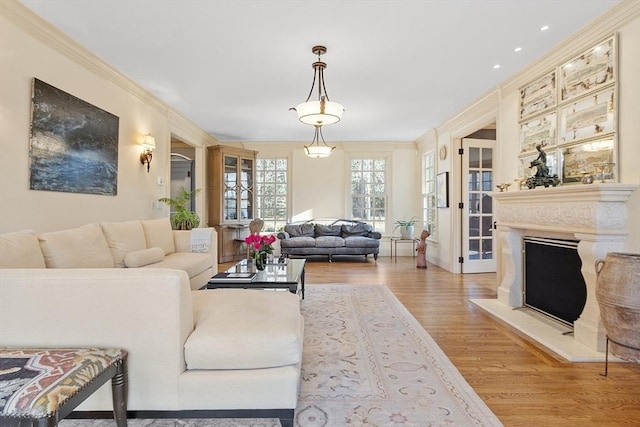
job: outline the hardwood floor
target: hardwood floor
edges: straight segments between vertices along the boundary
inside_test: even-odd
[[[430,334],[477,393],[506,426],[640,426],[640,365],[629,363],[609,363],[609,377],[602,377],[604,363],[569,363],[521,335],[514,329],[494,319],[469,302],[470,298],[495,298],[495,274],[454,275],[431,264],[427,270],[415,268],[415,260],[410,257],[399,257],[396,263],[388,257],[379,257],[376,264],[370,256],[366,262],[363,257],[335,257],[331,264],[325,258],[307,259],[306,270],[306,284],[342,283],[351,285],[368,284],[386,284]],[[219,265],[221,271],[233,264]]]

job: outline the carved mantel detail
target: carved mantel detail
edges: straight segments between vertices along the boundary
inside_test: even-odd
[[[581,316],[574,324],[574,337],[576,341],[598,351],[603,351],[605,342],[605,333],[600,321],[598,304],[595,298],[596,276],[594,265],[596,259],[603,257],[608,251],[617,251],[622,250],[627,233],[628,216],[626,203],[631,195],[639,186],[624,184],[604,184],[564,186],[552,188],[540,188],[512,192],[490,193],[491,197],[496,201],[494,210],[496,214],[501,259],[502,281],[498,289],[498,301],[512,307],[522,306],[523,279],[522,274],[522,236],[533,235],[537,232],[558,233],[564,236],[571,235],[579,241],[578,251],[582,261],[582,272],[587,288],[587,300]]]

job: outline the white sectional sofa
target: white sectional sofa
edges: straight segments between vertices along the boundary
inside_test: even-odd
[[[210,252],[189,253],[189,232],[171,232],[175,251],[171,252],[162,220],[104,224],[92,224],[74,229],[37,235],[32,232],[8,233],[0,236],[0,347],[116,347],[129,351],[129,389],[128,408],[134,416],[173,417],[232,416],[279,417],[283,425],[293,425],[293,411],[297,403],[302,353],[303,322],[298,296],[287,292],[230,289],[198,290],[217,269],[215,262],[202,270],[201,262],[186,261],[192,256],[216,259],[215,230],[211,231]],[[112,411],[110,387],[108,383],[80,406],[78,411]],[[140,230],[135,222],[142,228],[146,244],[144,248],[133,245]],[[162,248],[163,258],[157,248]]]
[[[0,235],[0,268],[167,268],[184,270],[188,274],[192,290],[199,289],[205,286],[207,282],[217,271],[217,239],[215,228],[199,229],[197,235],[209,237],[203,242],[201,236],[197,241],[191,238],[192,232],[172,230],[168,217],[153,220],[93,223],[72,229],[42,233],[37,236],[33,231],[27,230]],[[197,253],[190,247],[196,247]]]

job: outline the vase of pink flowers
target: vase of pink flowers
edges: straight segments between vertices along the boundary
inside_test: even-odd
[[[260,236],[259,234],[251,234],[246,237],[244,241],[248,246],[251,259],[253,259],[255,265],[258,270],[263,270],[267,261],[267,255],[273,253],[273,244],[277,238],[273,235]]]

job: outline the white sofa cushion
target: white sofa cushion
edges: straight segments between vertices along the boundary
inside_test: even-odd
[[[125,267],[124,258],[130,252],[143,250],[147,248],[143,227],[140,221],[128,221],[112,223],[106,222],[100,223],[113,257],[114,263],[116,267]]]
[[[40,248],[38,239],[35,233],[29,230],[0,234],[0,268],[45,268],[46,264]]]
[[[160,262],[164,259],[164,252],[162,248],[157,247],[154,247],[142,250],[130,252],[125,256],[124,261],[125,266],[129,268],[136,268]]]
[[[195,328],[185,343],[185,359],[188,369],[257,369],[299,364],[302,357],[302,350],[304,322],[300,312],[300,304],[298,296],[287,291],[273,291],[229,289],[192,291]]]
[[[193,278],[208,269],[212,268],[212,259],[210,254],[177,252],[164,257],[162,261],[147,265],[143,267],[156,268],[162,268],[179,269],[187,272],[189,278]]]
[[[155,247],[159,247],[163,249],[165,255],[173,254],[176,251],[173,232],[169,218],[167,217],[158,219],[141,221],[143,228],[147,246],[148,248]]]
[[[94,223],[85,225],[77,228],[66,230],[42,233],[38,237],[47,268],[99,268],[114,267],[114,261],[100,225]]]

